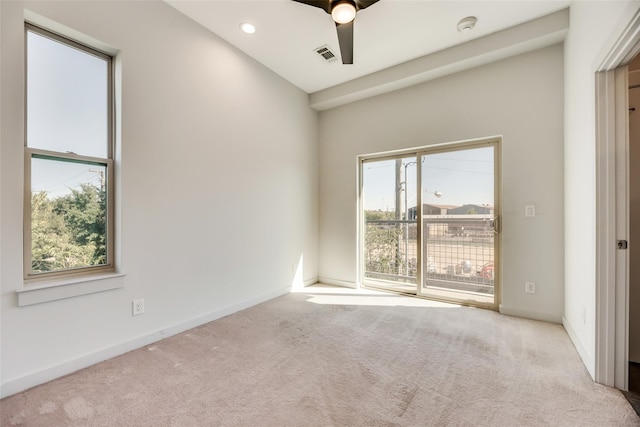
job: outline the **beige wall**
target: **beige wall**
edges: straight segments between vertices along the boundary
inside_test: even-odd
[[[2,241],[0,245],[1,369],[2,394],[7,394],[257,302],[277,295],[304,280],[314,281],[317,275],[317,114],[308,107],[309,96],[164,3],[140,1],[23,3],[2,1],[1,5],[1,129],[0,164]],[[121,124],[118,152],[118,252],[120,270],[125,273],[123,289],[17,308],[16,291],[23,289],[22,268],[23,93],[23,25],[25,9],[90,37],[116,50],[121,82]],[[132,299],[144,297],[146,313],[132,318]],[[300,274],[295,272],[301,259]]]
[[[592,377],[595,375],[596,323],[596,183],[595,72],[640,5],[635,1],[573,1],[570,10],[570,29],[565,42],[565,124],[564,164],[565,174],[564,187],[565,193],[565,302],[563,323],[574,343]]]
[[[502,312],[560,322],[563,310],[563,45],[554,46],[524,54],[401,90],[325,111],[320,114],[320,277],[330,282],[355,285],[357,281],[357,190],[357,155],[498,135],[502,135],[503,264]],[[524,281],[535,281],[538,292],[534,295],[524,293]],[[524,218],[525,204],[536,204],[537,217]]]

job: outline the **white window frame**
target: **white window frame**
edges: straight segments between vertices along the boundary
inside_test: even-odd
[[[108,93],[107,100],[108,104],[107,113],[107,158],[100,158],[81,155],[70,152],[61,152],[45,150],[29,147],[27,134],[28,120],[26,76],[28,64],[25,54],[25,90],[24,151],[24,216],[23,220],[24,228],[24,244],[23,267],[25,284],[46,281],[54,281],[58,284],[65,280],[75,280],[86,277],[90,280],[96,275],[103,275],[115,272],[115,218],[114,147],[114,58],[110,55],[91,47],[27,22],[25,22],[24,32],[25,40],[25,52],[27,48],[27,34],[31,32],[107,61],[107,87]],[[105,167],[106,173],[104,177],[107,196],[106,240],[106,263],[100,265],[53,271],[49,272],[32,272],[32,257],[31,200],[32,196],[31,185],[31,164],[33,158],[41,158],[86,164],[93,164]]]

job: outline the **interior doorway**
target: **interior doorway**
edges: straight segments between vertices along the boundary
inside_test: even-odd
[[[628,305],[627,309],[628,317],[628,357],[626,373],[626,379],[627,388],[623,393],[636,412],[640,415],[640,264],[640,247],[636,247],[635,243],[640,242],[640,55],[628,63],[626,77],[628,91],[627,95],[628,113],[628,140],[626,154],[628,166],[627,170],[628,194],[628,209],[627,213],[629,242],[628,249]]]
[[[629,324],[628,345],[629,352],[628,383],[628,389],[635,395],[640,396],[640,247],[633,245],[640,241],[640,56],[636,56],[628,65],[628,164],[629,202],[628,206],[629,234],[629,283],[628,320]]]
[[[361,175],[361,283],[367,287],[406,293],[446,301],[488,308],[498,309],[499,281],[500,147],[500,138],[495,138],[468,142],[442,145],[405,152],[361,158]]]
[[[629,236],[630,213],[629,204],[629,100],[628,65],[640,51],[640,12],[636,11],[598,67],[595,77],[596,91],[596,252],[595,336],[594,379],[599,383],[628,391],[629,367],[630,323],[629,312],[631,307],[629,277],[629,255],[634,245]]]

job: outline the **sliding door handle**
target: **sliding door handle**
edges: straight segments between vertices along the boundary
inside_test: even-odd
[[[493,230],[494,234],[498,234],[501,230],[500,229],[500,218],[499,216],[495,216],[491,221],[490,219],[490,228]]]

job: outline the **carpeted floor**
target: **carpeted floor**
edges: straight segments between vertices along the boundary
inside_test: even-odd
[[[593,383],[562,326],[504,316],[491,311],[447,305],[414,298],[372,292],[349,295],[355,291],[323,287],[313,287],[281,297],[0,401],[0,424],[38,426],[554,426],[640,426],[640,420],[619,391]]]

